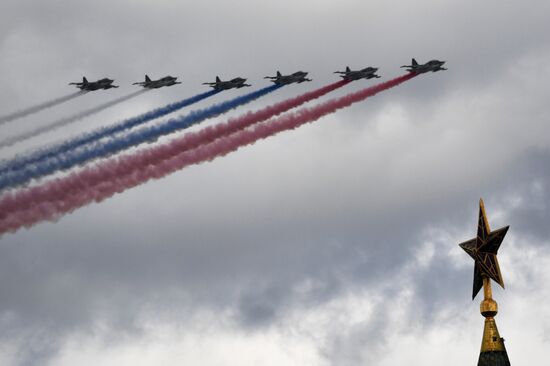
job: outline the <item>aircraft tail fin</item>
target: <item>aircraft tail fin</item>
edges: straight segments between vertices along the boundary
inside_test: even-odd
[[[418,62],[414,59],[416,58],[412,58],[411,64],[414,66],[417,66],[418,64]]]
[[[346,72],[348,72],[348,74],[351,70],[349,66],[346,66]]]
[[[145,80],[146,82],[150,82],[151,80],[147,74],[145,76]]]
[[[278,72],[277,70],[277,77],[279,77],[279,79],[282,75],[279,70]]]
[[[221,82],[221,78],[220,80],[219,76],[216,76],[216,81],[217,83]]]
[[[85,78],[87,77],[83,77],[82,80],[83,84],[87,84],[88,82],[89,81]]]

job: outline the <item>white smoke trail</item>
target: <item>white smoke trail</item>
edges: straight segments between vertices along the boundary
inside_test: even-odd
[[[38,105],[27,108],[13,113],[5,116],[0,116],[0,125],[2,125],[9,122],[26,116],[54,106],[62,103],[77,97],[86,93],[86,91],[79,91],[74,93],[51,100]]]
[[[65,117],[50,123],[44,126],[38,127],[28,132],[6,139],[0,143],[0,149],[11,146],[15,144],[39,135],[43,133],[51,131],[75,122],[94,114],[144,93],[149,90],[143,89],[118,98],[93,108],[83,111],[71,116]]]

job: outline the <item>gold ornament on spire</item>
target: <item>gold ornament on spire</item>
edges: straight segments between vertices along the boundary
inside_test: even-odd
[[[504,288],[504,283],[497,258],[497,252],[510,226],[507,226],[491,232],[485,211],[483,200],[480,198],[480,204],[478,224],[477,237],[458,245],[462,248],[475,260],[472,300],[477,294],[483,286],[483,277],[487,276]]]

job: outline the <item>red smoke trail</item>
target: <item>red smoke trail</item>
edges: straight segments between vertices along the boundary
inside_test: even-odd
[[[217,157],[225,155],[242,147],[282,131],[296,128],[303,124],[317,120],[321,117],[405,82],[416,75],[408,74],[337,99],[330,100],[311,108],[305,108],[261,124],[249,129],[243,129],[255,122],[246,123],[247,118],[252,119],[255,114],[267,116],[277,113],[267,111],[272,107],[231,120],[223,124],[204,129],[194,134],[189,133],[164,145],[137,152],[133,155],[111,160],[33,188],[7,195],[0,199],[0,233],[31,225],[42,220],[53,219],[94,201],[99,202],[125,190],[143,183],[151,179],[157,179],[189,165],[211,160]],[[278,104],[291,103],[287,101]]]

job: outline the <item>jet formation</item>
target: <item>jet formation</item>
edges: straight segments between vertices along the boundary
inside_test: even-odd
[[[160,87],[170,86],[182,83],[177,81],[177,77],[167,76],[157,80],[151,80],[149,76],[145,74],[145,81],[143,82],[137,82],[132,84],[135,85],[139,85],[145,88],[153,89],[162,88]]]
[[[311,79],[307,78],[308,72],[298,71],[292,74],[286,75],[282,75],[278,70],[275,76],[267,76],[263,79],[268,79],[277,85],[286,85],[294,83],[299,83],[312,81]]]
[[[363,79],[381,78],[377,75],[378,67],[369,67],[352,71],[348,65],[344,71],[334,71],[345,81],[353,81]],[[278,70],[275,76],[265,76],[264,79],[268,79],[276,85],[285,85],[313,81],[309,78],[307,78],[308,72],[301,71],[297,71],[291,74],[284,75]],[[446,63],[446,61],[432,60],[420,65],[413,57],[410,65],[404,65],[400,68],[406,68],[409,73],[420,74],[430,72],[434,72],[448,70],[442,66]],[[246,83],[247,79],[241,77],[237,77],[223,82],[217,75],[214,82],[206,82],[202,85],[207,85],[218,91],[233,89],[237,89],[245,87],[250,87],[251,85]],[[69,85],[75,85],[82,90],[91,91],[103,89],[118,88],[118,86],[112,84],[114,80],[107,78],[100,79],[94,82],[89,82],[84,76],[81,82],[70,83]],[[154,89],[181,84],[176,77],[170,76],[166,76],[157,80],[153,80],[147,75],[145,75],[145,81],[133,83],[133,85],[138,85],[145,88]]]
[[[76,87],[84,91],[93,91],[97,90],[102,89],[118,88],[119,87],[111,84],[115,81],[113,79],[105,78],[98,80],[94,82],[90,82],[85,78],[87,77],[83,77],[82,82],[73,82],[68,84],[71,85],[76,85]]]

